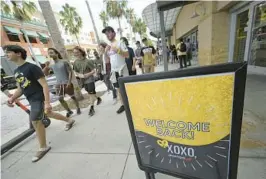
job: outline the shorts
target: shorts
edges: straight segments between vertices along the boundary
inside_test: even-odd
[[[65,94],[68,94],[70,96],[74,96],[74,87],[72,83],[71,84],[68,88],[67,85],[68,84],[62,84],[57,86],[57,93],[60,97],[63,96],[63,98]]]
[[[120,76],[118,72],[115,72],[116,80],[118,82],[114,83],[113,84],[114,88],[119,88],[119,86],[118,79],[123,76]]]
[[[95,85],[95,83],[93,82],[85,84],[84,83],[84,87],[86,91],[90,94],[96,94]]]
[[[31,108],[29,118],[30,116],[30,121],[35,121],[42,120],[44,117],[44,101],[29,101]]]

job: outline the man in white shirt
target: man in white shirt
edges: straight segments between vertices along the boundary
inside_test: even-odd
[[[125,58],[128,58],[129,56],[128,50],[126,46],[123,41],[117,41],[115,38],[116,34],[113,28],[109,26],[106,26],[102,31],[102,33],[104,33],[109,41],[111,42],[111,44],[106,46],[105,51],[105,53],[108,57],[109,55],[111,66],[111,75],[110,80],[112,81],[113,85],[117,90],[117,93],[120,99],[121,105],[119,109],[117,111],[118,114],[123,113],[125,109],[123,104],[119,90],[118,78],[124,76],[128,76],[129,74],[127,66],[125,60]]]

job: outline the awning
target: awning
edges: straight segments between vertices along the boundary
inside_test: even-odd
[[[49,38],[49,35],[45,34],[46,33],[37,32],[41,38],[45,38],[45,39]]]
[[[149,29],[156,37],[160,37],[161,36],[160,19],[157,4],[156,2],[149,5],[143,10],[142,15],[143,19],[145,23]],[[171,36],[172,34],[172,30],[175,23],[178,15],[181,9],[181,7],[179,7],[165,11],[164,12],[164,19],[165,31],[169,33],[167,34],[165,35],[167,36]]]
[[[13,34],[22,34],[22,32],[18,29],[12,27],[6,26],[4,26],[4,29]]]
[[[25,35],[25,33],[29,36],[34,37],[38,37],[39,36],[35,31],[23,30],[22,31]]]

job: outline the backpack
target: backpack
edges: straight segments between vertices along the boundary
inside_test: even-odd
[[[181,43],[180,48],[180,52],[186,52],[187,50],[186,44],[182,42]]]

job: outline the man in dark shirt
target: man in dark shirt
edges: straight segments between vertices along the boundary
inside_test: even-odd
[[[64,116],[58,113],[53,112],[50,103],[50,98],[48,85],[46,81],[45,77],[41,69],[37,66],[33,64],[29,63],[25,61],[27,57],[26,50],[19,46],[15,45],[9,45],[4,47],[6,53],[9,60],[17,64],[18,68],[15,71],[15,78],[17,82],[18,87],[14,94],[8,99],[8,106],[13,107],[13,103],[23,94],[25,95],[30,104],[31,108],[30,119],[36,132],[36,133],[40,148],[36,154],[32,159],[32,162],[36,162],[42,158],[52,147],[47,146],[45,128],[42,122],[45,113],[49,117],[67,122],[66,130],[69,130],[73,125],[75,121]]]
[[[125,44],[126,45],[128,50],[129,56],[130,57],[126,58],[125,59],[129,73],[129,75],[136,75],[136,68],[135,64],[136,65],[134,50],[130,47],[129,48],[129,44],[127,38],[123,37],[121,39]]]

